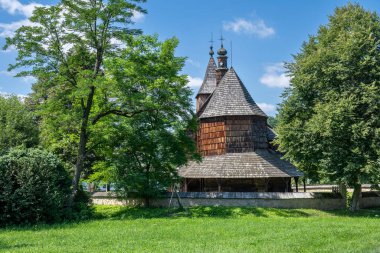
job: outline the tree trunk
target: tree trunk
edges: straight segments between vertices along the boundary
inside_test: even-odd
[[[145,207],[149,208],[150,206],[150,197],[146,196],[148,197],[145,197]]]
[[[146,196],[145,199],[145,207],[149,208],[150,206],[150,196],[151,192],[150,185],[150,166],[151,165],[147,164],[146,169],[146,183],[147,191],[148,191]]]
[[[361,184],[356,184],[355,186],[354,184],[354,189],[352,199],[350,210],[351,211],[355,211],[359,209],[360,199],[361,197],[361,193],[362,189]]]
[[[87,103],[83,111],[82,121],[80,131],[80,137],[78,150],[76,163],[75,168],[74,176],[72,184],[72,192],[71,197],[69,201],[69,206],[72,206],[74,202],[75,197],[78,191],[80,178],[84,167],[84,163],[86,156],[86,149],[88,138],[88,125],[89,117],[91,110],[93,102],[93,99],[95,91],[95,87],[91,87],[90,92],[87,98]]]
[[[341,194],[343,199],[344,199],[346,206],[346,207],[348,206],[347,199],[347,185],[345,183],[341,182],[340,184],[339,182],[339,191]]]

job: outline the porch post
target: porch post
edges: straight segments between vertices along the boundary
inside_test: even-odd
[[[306,192],[306,179],[304,176],[303,180],[304,192]]]
[[[296,192],[298,192],[298,179],[300,178],[296,177],[294,178],[295,180],[296,188]]]
[[[221,192],[221,179],[217,179],[218,188],[218,192]]]
[[[187,192],[188,191],[187,186],[187,180],[185,177],[184,182],[184,192]]]

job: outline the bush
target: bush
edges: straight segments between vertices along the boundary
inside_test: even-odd
[[[42,222],[50,223],[62,220],[69,211],[64,207],[71,193],[70,189],[71,181],[68,173],[58,158],[54,155],[46,151],[35,149],[26,149],[22,150],[14,149],[7,154],[0,157],[0,225],[33,223]]]

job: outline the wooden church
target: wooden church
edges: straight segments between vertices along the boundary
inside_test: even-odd
[[[281,156],[270,143],[275,138],[275,133],[267,123],[267,116],[254,101],[234,69],[227,66],[227,50],[222,46],[217,52],[217,65],[215,62],[213,48],[210,47],[210,57],[203,82],[196,96],[196,112],[199,122],[199,128],[196,138],[197,147],[203,158],[201,162],[191,162],[186,166],[179,168],[179,174],[183,179],[182,191],[188,192],[291,192],[291,179],[294,178],[298,188],[298,177],[304,175],[290,163],[281,159]]]

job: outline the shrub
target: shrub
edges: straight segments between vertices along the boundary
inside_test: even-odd
[[[19,224],[43,222],[50,223],[62,220],[67,212],[65,205],[70,194],[70,189],[71,181],[68,173],[58,158],[54,155],[46,151],[35,149],[13,149],[8,153],[0,157],[0,225],[13,224]]]

